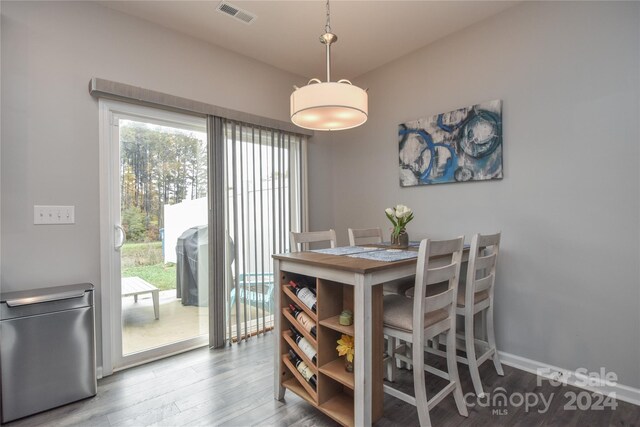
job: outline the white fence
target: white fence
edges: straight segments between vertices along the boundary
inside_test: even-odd
[[[197,199],[188,200],[172,205],[164,205],[164,262],[176,263],[176,247],[177,241],[181,234],[188,229],[195,226],[206,226],[208,222],[208,199],[206,197]]]

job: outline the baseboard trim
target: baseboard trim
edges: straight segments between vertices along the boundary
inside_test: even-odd
[[[508,353],[500,351],[499,354],[501,362],[505,365],[555,381],[570,385],[593,392],[605,395],[609,395],[614,394],[615,399],[640,406],[640,389],[617,383],[611,383],[603,380],[599,381],[594,385],[594,380],[581,372],[571,371],[551,365]]]

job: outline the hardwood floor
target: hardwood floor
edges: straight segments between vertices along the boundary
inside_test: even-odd
[[[25,426],[187,426],[212,425],[235,426],[265,425],[288,426],[335,426],[334,422],[288,391],[284,403],[273,399],[273,335],[269,332],[266,336],[254,337],[245,343],[221,350],[200,349],[114,374],[98,381],[98,396],[7,424],[12,427]],[[505,389],[507,398],[517,393],[527,393],[532,403],[534,394],[539,397],[541,393],[547,401],[552,397],[547,412],[541,402],[528,409],[523,405],[469,407],[469,418],[459,417],[452,397],[448,397],[431,412],[432,425],[440,426],[640,426],[640,407],[619,401],[616,410],[564,410],[568,400],[564,393],[583,391],[569,386],[554,387],[545,380],[539,386],[536,376],[505,366],[505,377],[498,377],[491,363],[485,363],[480,369],[486,391],[493,397],[499,394],[498,386]],[[384,416],[376,426],[419,426],[416,408],[385,394]],[[401,370],[394,386],[412,392],[412,373]],[[459,365],[463,392],[470,393],[473,389],[466,366]],[[440,379],[428,374],[428,393],[431,397],[441,384]],[[470,396],[467,403],[476,403]]]

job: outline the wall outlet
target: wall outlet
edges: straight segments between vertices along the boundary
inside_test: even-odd
[[[39,225],[75,224],[75,206],[48,206],[34,205],[34,224]]]

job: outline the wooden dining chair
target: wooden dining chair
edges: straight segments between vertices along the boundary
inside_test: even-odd
[[[387,357],[384,359],[387,367],[387,380],[393,381],[395,367],[394,358],[413,365],[415,397],[411,396],[385,384],[384,391],[391,395],[417,407],[421,427],[431,426],[429,411],[447,395],[453,393],[458,412],[463,416],[468,416],[457,371],[455,343],[456,322],[456,299],[464,240],[463,236],[452,240],[436,241],[425,239],[420,243],[414,290],[414,298],[398,295],[388,295],[384,297],[384,321],[383,332],[388,338]],[[424,349],[427,341],[440,334],[445,334],[447,343],[447,372],[426,365],[424,359]],[[424,371],[437,375],[448,381],[447,385],[429,400],[427,397]],[[427,295],[427,288],[446,281],[448,285],[441,293]],[[406,344],[396,347],[396,339],[412,345],[411,358],[406,355]],[[437,258],[437,266],[431,266],[432,261]]]
[[[458,356],[458,361],[468,365],[476,396],[484,396],[483,388],[479,372],[479,366],[487,360],[491,359],[499,376],[504,376],[503,370],[496,347],[494,327],[494,289],[497,259],[499,251],[501,232],[490,235],[475,234],[471,241],[467,271],[466,283],[460,285],[458,292],[456,313],[464,318],[464,336],[457,337],[464,340],[464,349],[467,357]],[[479,312],[481,317],[480,328],[487,338],[475,336],[475,317]],[[443,356],[448,353],[440,350],[437,340],[435,346],[427,347],[427,351]],[[434,347],[437,351],[431,351]],[[477,354],[478,349],[481,354]]]
[[[382,230],[378,228],[357,229],[349,228],[348,231],[349,238],[349,242],[350,246],[354,246],[368,244],[382,243],[383,239],[382,234]]]
[[[308,249],[308,244],[311,243],[329,241],[332,249],[336,247],[337,243],[336,232],[332,229],[326,231],[308,232],[290,232],[291,252],[298,252],[302,250]]]
[[[499,376],[505,375],[496,348],[494,326],[494,288],[496,272],[496,267],[501,237],[501,232],[490,235],[474,234],[471,243],[466,284],[459,289],[457,314],[464,317],[466,359],[462,358],[464,363],[468,364],[476,395],[480,396],[484,394],[479,372],[479,366],[488,359],[492,359],[495,368]],[[481,313],[482,319],[481,326],[486,334],[486,341],[477,339],[474,335],[474,318],[477,313]],[[482,355],[476,355],[476,345],[479,345]]]

